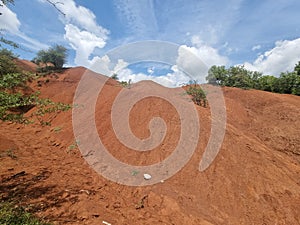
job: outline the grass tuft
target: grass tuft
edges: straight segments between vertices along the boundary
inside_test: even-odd
[[[49,223],[43,222],[42,220],[37,218],[33,215],[28,212],[22,207],[18,206],[14,206],[10,203],[5,202],[1,202],[0,205],[0,224],[7,225],[52,225]]]

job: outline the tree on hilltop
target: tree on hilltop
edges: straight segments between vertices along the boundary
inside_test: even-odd
[[[296,72],[297,75],[300,75],[300,61],[295,65],[294,72]]]
[[[37,54],[36,58],[33,59],[34,62],[38,64],[41,63],[48,64],[46,63],[51,63],[53,64],[55,68],[62,68],[64,63],[66,63],[67,55],[67,50],[64,46],[60,45],[56,45],[52,47],[51,47],[47,50],[40,50]]]

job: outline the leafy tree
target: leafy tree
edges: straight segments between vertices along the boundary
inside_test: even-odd
[[[275,77],[270,75],[260,77],[257,81],[256,88],[257,89],[265,91],[274,92],[278,92],[278,78]]]
[[[244,68],[244,66],[234,66],[227,69],[223,66],[213,66],[209,69],[208,74],[206,78],[209,84],[219,84],[217,85],[236,87],[248,89],[249,88],[255,88],[255,86],[258,80],[262,75],[261,73],[257,72],[250,71]]]
[[[300,75],[300,60],[295,66],[294,71],[297,75]]]
[[[13,73],[17,71],[17,67],[13,60],[17,57],[9,50],[5,49],[0,49],[0,76],[2,79],[2,76],[9,73]]]
[[[0,37],[0,47],[2,47],[1,43],[3,43],[7,45],[12,46],[14,48],[20,48],[20,45],[14,42],[3,37]],[[0,34],[1,36],[1,32]]]
[[[51,63],[53,64],[55,68],[62,68],[64,63],[66,63],[67,55],[67,50],[64,46],[60,45],[56,45],[52,47],[51,47],[47,50],[41,50],[37,53],[37,57],[33,60],[38,64],[41,63],[41,62],[46,64],[47,63]]]
[[[289,72],[281,73],[279,78],[269,75],[264,75],[256,71],[250,71],[244,68],[244,66],[234,66],[227,69],[223,66],[213,66],[209,69],[208,74],[206,78],[209,84],[220,85],[225,86],[236,87],[246,89],[252,88],[267,91],[275,92],[280,93],[300,95],[300,75],[299,77],[300,69],[300,62],[297,63],[293,72]]]
[[[300,77],[298,74],[297,77],[293,77],[295,78],[294,85],[292,89],[292,94],[300,96]]]
[[[263,74],[259,72],[255,71],[251,71],[251,73],[252,87],[250,88],[259,89],[260,89],[259,86],[259,81],[263,76]]]
[[[225,83],[226,86],[230,86],[234,87],[245,88],[245,89],[252,88],[251,72],[245,69],[244,66],[233,66],[235,67],[230,67],[228,70],[228,77]]]
[[[286,73],[281,73],[281,74],[278,81],[279,82],[278,87],[279,85],[279,92],[282,93],[289,94],[293,94],[300,95],[300,77],[295,73],[297,72],[284,72]]]
[[[207,75],[206,79],[210,85],[211,84],[225,85],[228,74],[227,75],[228,71],[225,68],[225,66],[215,66],[215,65],[211,67],[208,72],[208,77]]]

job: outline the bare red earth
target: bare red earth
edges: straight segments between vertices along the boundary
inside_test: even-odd
[[[1,122],[0,131],[0,196],[2,200],[13,199],[20,205],[26,206],[31,212],[55,224],[101,224],[105,221],[112,224],[205,224],[300,224],[300,96],[284,95],[252,90],[244,90],[233,88],[223,88],[227,112],[227,124],[225,137],[221,150],[212,165],[202,173],[198,171],[199,164],[210,134],[210,108],[197,107],[201,124],[201,129],[198,146],[190,162],[178,173],[163,183],[144,187],[129,187],[109,181],[98,174],[85,162],[78,148],[74,147],[75,140],[72,127],[72,111],[63,112],[53,116],[51,126],[42,126],[37,123],[30,125],[23,125]],[[178,141],[179,123],[173,122],[178,117],[171,105],[164,101],[150,98],[137,104],[130,116],[130,124],[134,133],[141,138],[145,138],[149,133],[147,127],[152,110],[164,119],[169,128],[165,145],[145,153],[131,151],[123,146],[116,138],[111,126],[110,111],[115,97],[122,88],[115,80],[109,80],[102,91],[97,103],[97,110],[96,122],[99,134],[112,155],[124,162],[147,165],[157,162],[168,156]],[[63,74],[53,74],[31,84],[32,89],[41,91],[41,96],[54,100],[72,104],[75,90],[85,68],[80,67],[66,70]]]
[[[30,61],[20,59],[16,59],[16,61],[15,61],[17,66],[22,70],[30,72],[35,72],[37,71],[37,67],[39,67],[34,63]]]

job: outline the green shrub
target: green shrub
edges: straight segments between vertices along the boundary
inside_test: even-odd
[[[119,80],[119,78],[117,74],[115,72],[110,78],[114,79],[115,80]]]
[[[24,123],[29,123],[33,117],[37,118],[40,123],[44,125],[49,125],[51,121],[43,121],[43,116],[48,113],[57,113],[61,111],[65,111],[70,109],[72,107],[70,105],[62,103],[55,103],[48,99],[41,99],[38,92],[29,94],[25,94],[24,90],[29,88],[27,84],[34,76],[28,73],[21,73],[14,62],[14,56],[12,52],[8,50],[2,49],[0,52],[0,120],[6,121],[10,121]],[[24,117],[24,113],[28,112],[32,107],[36,107],[36,111],[27,117]]]
[[[48,223],[42,221],[34,216],[28,212],[22,207],[15,207],[10,203],[3,202],[1,203],[0,204],[0,224],[7,225],[50,225],[52,224]]]
[[[197,85],[196,82],[194,84],[190,85],[186,92],[186,93],[192,97],[192,101],[196,104],[200,106],[206,107],[207,105],[207,100],[205,92],[204,92],[200,86],[201,85]]]
[[[2,77],[4,75],[11,73],[19,72],[17,67],[14,61],[14,60],[16,57],[11,51],[4,48],[2,49],[0,49],[0,77]]]

